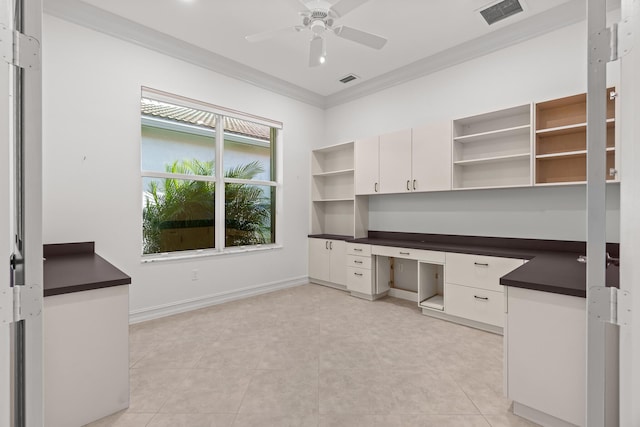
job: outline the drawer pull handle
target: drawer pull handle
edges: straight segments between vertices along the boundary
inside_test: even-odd
[[[410,191],[410,180],[407,180],[407,184],[406,187],[407,191]]]
[[[360,248],[354,248],[353,251],[360,252],[361,252],[364,250]]]
[[[488,301],[489,298],[487,297],[483,297],[475,295],[474,294],[474,298],[479,300]]]
[[[363,275],[363,273],[354,273],[355,277],[356,276],[362,277]]]
[[[413,190],[416,190],[417,184],[417,180],[414,179],[413,182]]]
[[[332,243],[334,242],[329,242],[329,249],[332,250]]]
[[[327,240],[325,243],[325,249],[327,249],[328,251],[329,247],[329,243]]]
[[[410,252],[399,252],[400,255],[410,255]]]
[[[378,189],[378,183],[376,183],[378,182],[374,183],[374,191],[376,192],[380,191]]]
[[[487,267],[490,265],[487,263],[482,263],[474,262],[474,265],[479,266]]]
[[[363,261],[354,260],[354,263],[357,264],[363,264]]]

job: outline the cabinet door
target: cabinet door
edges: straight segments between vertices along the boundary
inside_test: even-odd
[[[333,240],[329,241],[330,251],[330,281],[334,283],[346,286],[347,280],[347,266],[346,268],[347,253],[346,242]]]
[[[411,191],[411,183],[412,179],[411,174],[411,129],[400,131],[380,136],[379,146],[380,172],[380,193],[399,193]]]
[[[370,138],[355,141],[354,150],[355,178],[355,194],[361,195],[374,194],[379,191],[379,140],[377,136]]]
[[[329,241],[324,239],[315,239],[311,238],[309,241],[309,275],[310,279],[316,279],[326,281],[331,281],[330,270],[330,260]]]
[[[413,129],[412,146],[412,187],[414,191],[436,191],[451,190],[451,169],[452,165],[451,154],[451,123],[448,121],[444,121],[430,124]]]

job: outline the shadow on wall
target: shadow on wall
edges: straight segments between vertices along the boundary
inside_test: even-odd
[[[566,186],[457,191],[432,193],[371,196],[369,200],[369,230],[486,236],[530,238],[586,241],[586,185]],[[607,189],[607,242],[620,242],[620,188],[618,184],[608,184]]]

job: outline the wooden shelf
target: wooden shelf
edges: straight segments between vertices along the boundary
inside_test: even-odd
[[[510,161],[528,159],[530,158],[530,153],[523,153],[519,154],[515,154],[500,156],[496,156],[483,158],[463,160],[455,161],[454,165],[464,166],[469,165],[496,163],[506,162]]]
[[[586,94],[579,94],[536,104],[535,155],[535,185],[579,182],[584,182],[586,178],[586,161],[587,155],[586,134],[587,130],[586,117]],[[607,171],[615,166],[615,99],[609,98],[609,92],[614,89],[608,88],[607,93],[607,127],[606,131],[607,159]],[[616,176],[608,176],[608,180],[613,180]]]

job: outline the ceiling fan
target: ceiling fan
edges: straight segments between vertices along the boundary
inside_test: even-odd
[[[380,36],[346,26],[334,26],[335,21],[370,0],[339,0],[333,5],[327,0],[299,0],[307,9],[299,13],[302,18],[302,24],[246,36],[245,39],[250,42],[259,42],[273,37],[283,33],[300,32],[309,30],[312,35],[310,46],[309,66],[313,67],[324,63],[326,59],[325,34],[332,33],[339,37],[376,49],[381,49],[388,40]]]

